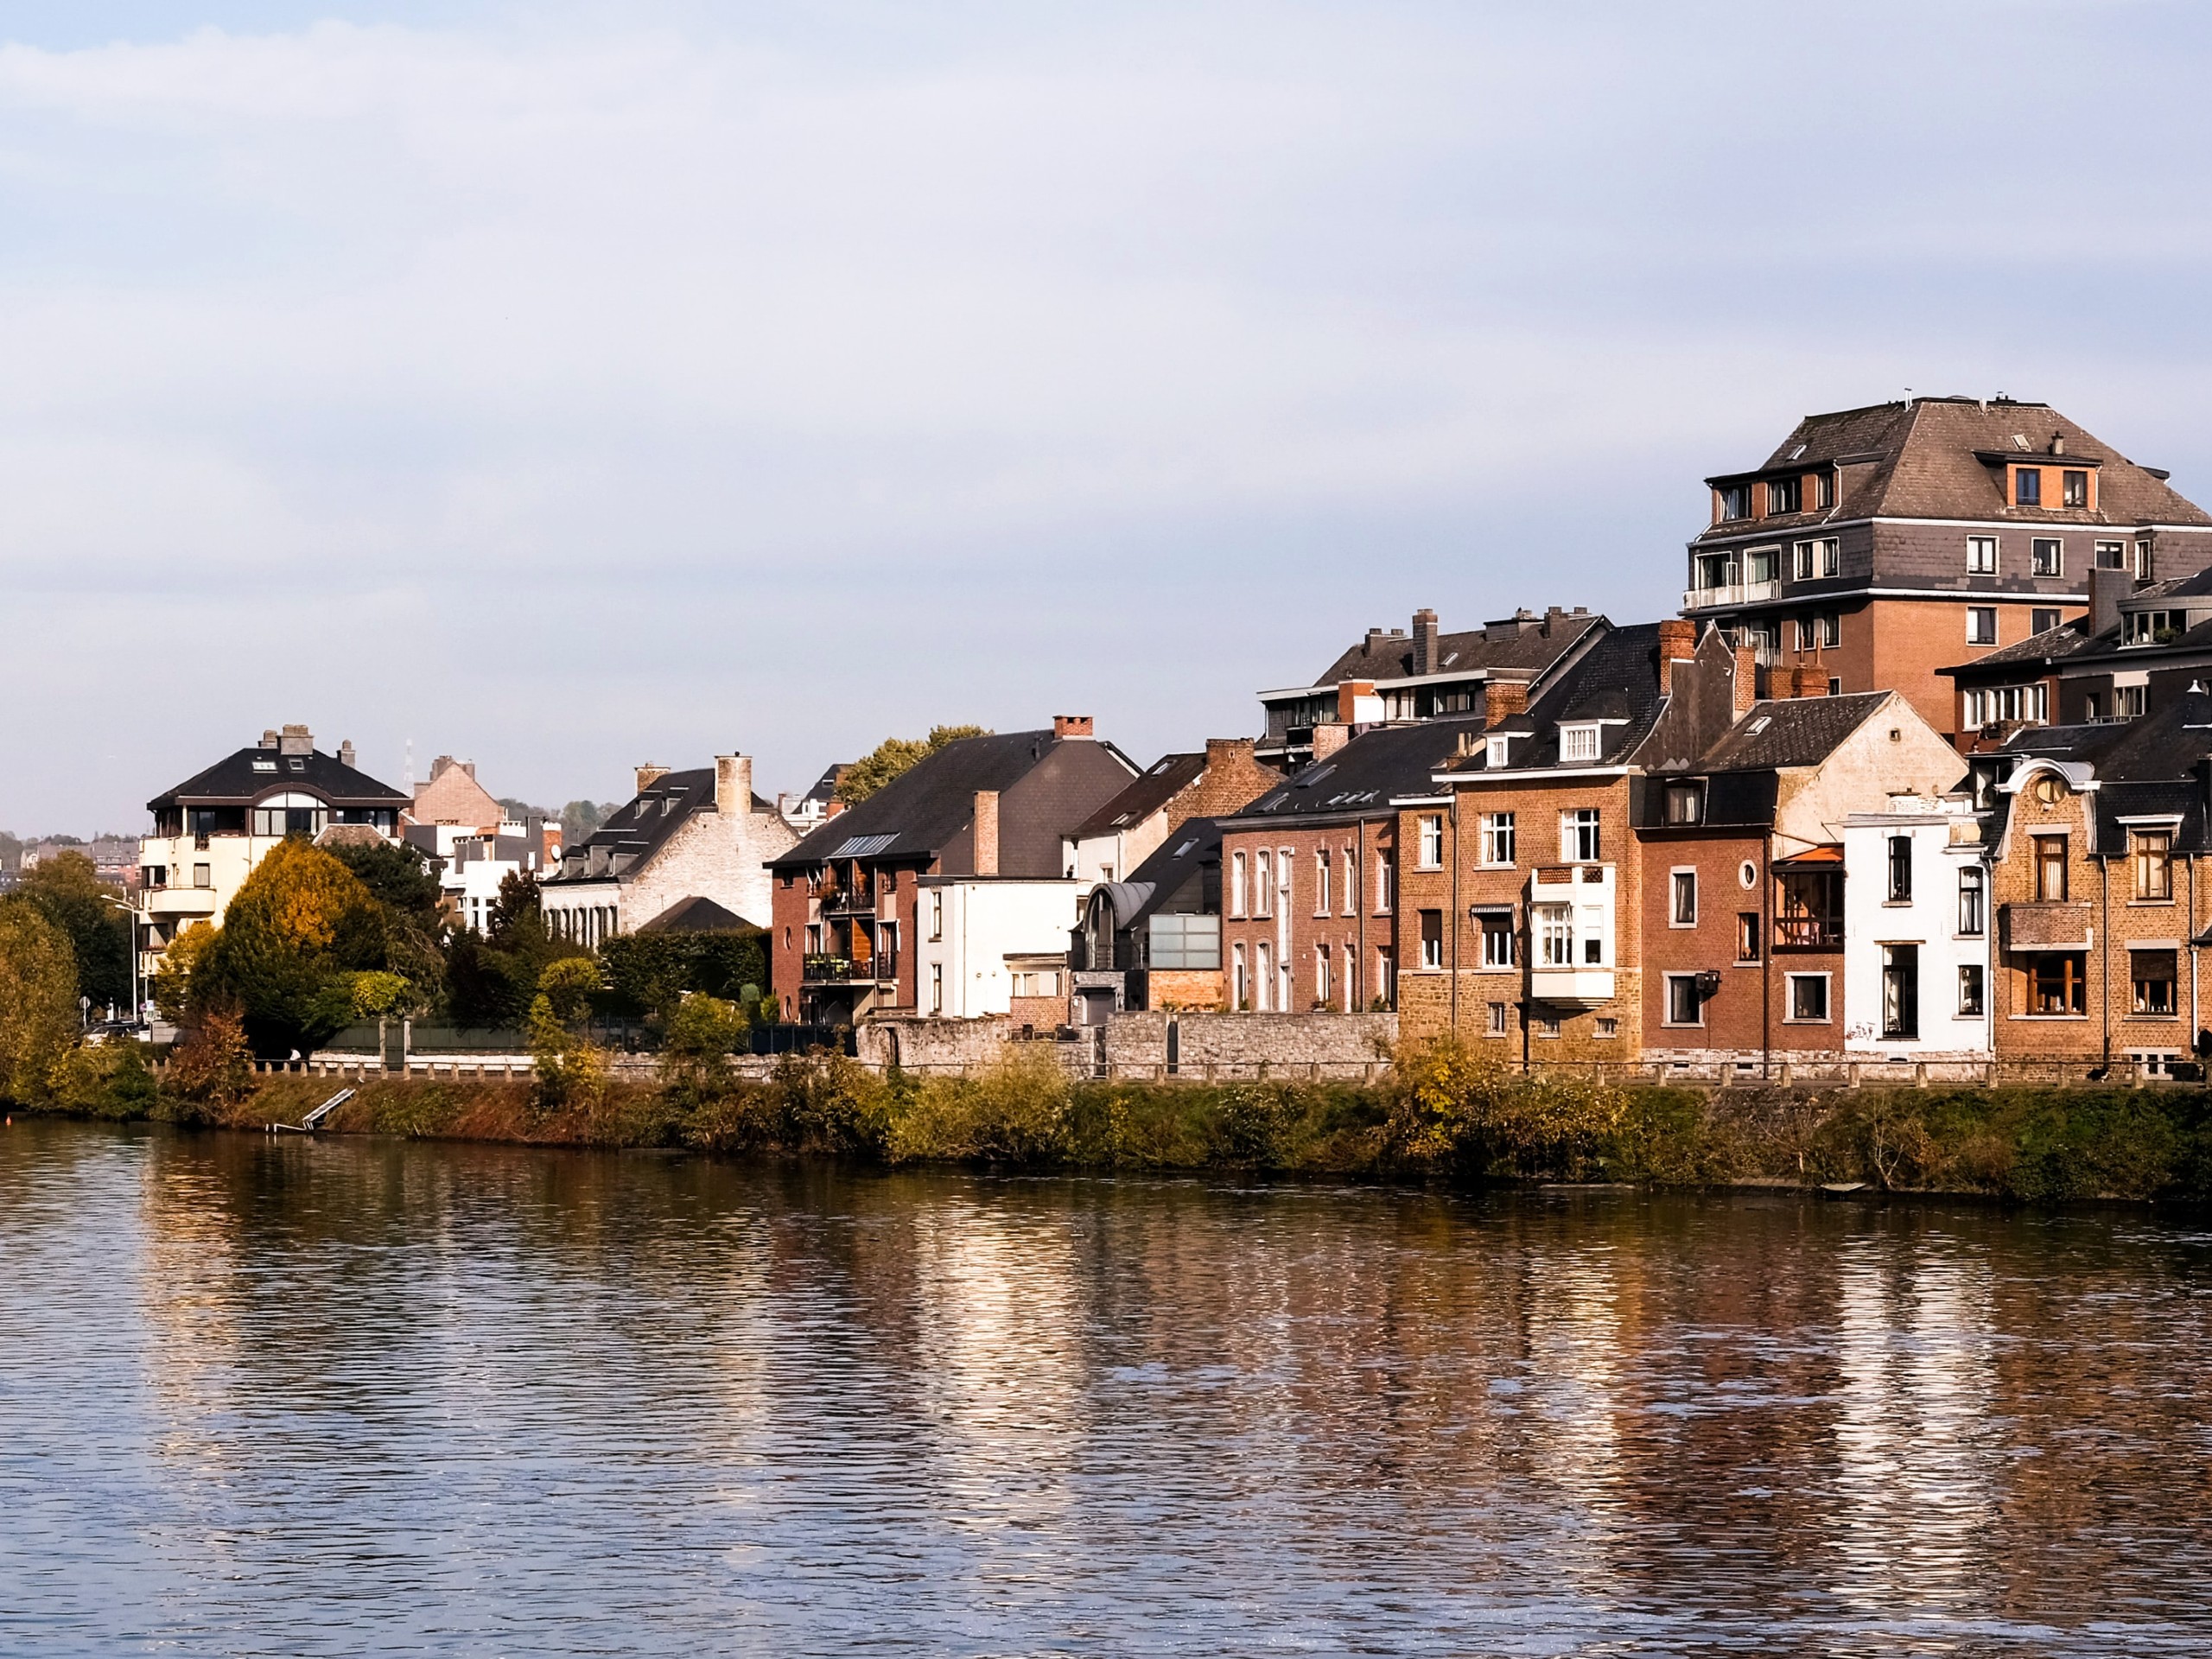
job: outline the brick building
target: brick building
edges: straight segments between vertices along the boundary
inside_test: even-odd
[[[1755,650],[1762,668],[1814,668],[1840,693],[1897,689],[1937,730],[1955,732],[1955,703],[1939,671],[2045,632],[2082,613],[2092,569],[2124,570],[2133,583],[2191,576],[2212,563],[2212,518],[2171,487],[2163,471],[2134,464],[2047,405],[2003,399],[1923,398],[1805,417],[1758,467],[1710,477],[1711,524],[1689,545],[1685,616],[1719,622]]]
[[[1208,739],[1205,751],[1164,755],[1064,838],[1064,861],[1068,874],[1081,880],[1110,882],[1128,876],[1192,819],[1219,817],[1234,812],[1283,781],[1282,772],[1256,760],[1255,739]]]

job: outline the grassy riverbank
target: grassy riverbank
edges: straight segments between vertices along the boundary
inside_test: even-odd
[[[655,1084],[613,1083],[587,1065],[557,1082],[385,1079],[366,1082],[326,1127],[332,1132],[611,1147],[669,1147],[733,1155],[829,1156],[887,1164],[931,1161],[1044,1169],[1242,1170],[1390,1179],[1630,1181],[1663,1186],[1860,1183],[1877,1190],[1973,1193],[2018,1200],[2212,1198],[2212,1095],[2199,1088],[1970,1087],[1814,1091],[1609,1086],[1573,1079],[1521,1077],[1449,1045],[1408,1049],[1382,1084],[1081,1082],[1066,1079],[1046,1054],[1020,1052],[974,1079],[880,1076],[837,1056],[788,1059],[770,1081],[740,1080],[711,1058],[671,1065]],[[86,1064],[31,1109],[242,1128],[298,1122],[336,1087],[327,1077],[154,1076],[124,1055]]]

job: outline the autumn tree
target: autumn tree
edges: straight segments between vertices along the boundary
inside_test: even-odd
[[[35,906],[13,899],[0,904],[0,1098],[25,1104],[43,1099],[55,1068],[77,1039],[79,1027],[79,974],[68,938]]]
[[[44,858],[21,879],[14,899],[32,905],[68,938],[74,957],[77,986],[75,995],[88,998],[95,1008],[130,1008],[132,1001],[130,926],[118,890],[101,880],[91,858],[80,850],[67,849]]]
[[[385,922],[385,969],[408,980],[413,988],[411,996],[403,998],[413,1009],[427,1008],[444,998],[448,968],[444,950],[445,921],[441,911],[442,889],[422,851],[408,843],[378,841],[334,844],[329,852],[356,876],[383,910]]]
[[[990,734],[986,728],[973,724],[933,727],[925,739],[886,738],[876,748],[845,769],[835,787],[835,798],[849,807],[859,804],[930,755],[957,741]]]
[[[193,976],[193,1004],[198,1010],[234,1006],[255,1052],[273,1056],[308,1050],[334,1030],[333,1001],[321,995],[340,976],[385,967],[387,929],[383,908],[353,873],[330,853],[299,838],[280,842],[262,859],[236,894]]]

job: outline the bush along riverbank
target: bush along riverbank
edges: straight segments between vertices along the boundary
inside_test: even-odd
[[[880,1074],[832,1053],[787,1057],[767,1081],[736,1077],[710,1029],[672,1044],[653,1083],[612,1081],[599,1054],[579,1043],[550,1044],[530,1080],[372,1078],[327,1122],[327,1132],[755,1155],[1052,1170],[1243,1171],[1454,1183],[1624,1181],[1667,1187],[1862,1185],[1870,1191],[1944,1192],[2038,1202],[2212,1198],[2212,1094],[2200,1088],[1945,1088],[1808,1091],[1620,1086],[1513,1071],[1451,1041],[1405,1045],[1378,1084],[1071,1081],[1041,1046],[1014,1046],[996,1065],[968,1078]],[[53,1072],[48,1089],[15,1109],[248,1129],[297,1122],[334,1091],[329,1078],[254,1075],[242,1047],[201,1043],[156,1072],[130,1047],[75,1049]]]

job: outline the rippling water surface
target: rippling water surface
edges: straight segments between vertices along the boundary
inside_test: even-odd
[[[2212,1647],[2212,1436],[2204,1400],[2212,1237],[2138,1216],[2014,1217],[1987,1211],[1578,1192],[1485,1200],[1183,1181],[1017,1179],[772,1170],[660,1157],[158,1133],[17,1122],[0,1136],[0,1644],[7,1653],[2198,1653]]]

